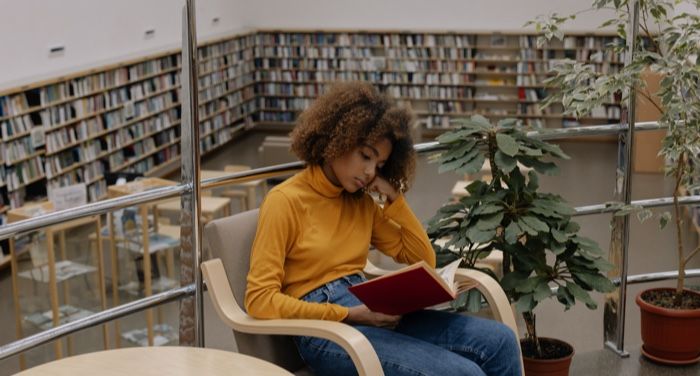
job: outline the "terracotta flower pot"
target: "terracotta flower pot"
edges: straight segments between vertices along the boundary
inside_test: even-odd
[[[540,337],[539,340],[542,346],[547,342],[553,343],[570,349],[570,354],[562,358],[552,359],[537,359],[528,357],[523,354],[524,370],[526,376],[568,376],[571,362],[575,352],[571,345],[563,341],[554,338]]]
[[[658,288],[642,291],[636,298],[636,302],[641,311],[641,334],[643,342],[642,353],[647,357],[657,362],[674,365],[691,364],[700,361],[700,309],[680,310],[663,308],[650,304],[642,299],[642,295],[648,291],[661,290],[674,290],[670,288]],[[700,296],[699,293],[687,290],[691,293]]]

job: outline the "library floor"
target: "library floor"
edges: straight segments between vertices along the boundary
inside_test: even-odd
[[[629,358],[621,359],[603,347],[602,297],[598,295],[599,309],[592,311],[579,304],[566,313],[556,301],[548,301],[536,309],[539,335],[564,339],[573,344],[576,350],[571,375],[700,375],[700,366],[669,368],[656,365],[640,357],[639,312],[633,301],[636,294],[648,285],[631,285],[628,296],[625,347],[632,354]],[[573,158],[560,164],[561,172],[559,176],[542,178],[541,185],[545,190],[562,195],[575,206],[599,203],[612,200],[616,152],[616,143],[564,142],[561,147]],[[674,240],[671,229],[660,230],[653,220],[642,224],[634,220],[631,227],[629,274],[636,274],[676,269],[670,247]],[[438,207],[450,198],[450,191],[458,176],[447,174],[438,174],[436,166],[428,163],[423,156],[419,164],[414,188],[408,194],[409,202],[420,219],[427,220]],[[244,164],[259,167],[257,147],[262,141],[264,134],[252,133],[206,159],[202,165],[204,169],[222,169],[225,164]],[[0,346],[15,340],[15,328],[11,294],[10,271],[0,270]],[[235,350],[232,333],[219,322],[205,295],[205,332],[207,347]],[[633,199],[639,199],[670,195],[672,185],[660,175],[635,174],[633,181]],[[610,238],[609,215],[597,215],[578,218],[585,235],[592,238],[606,251]],[[20,287],[23,313],[48,310],[46,287],[24,281]],[[72,279],[69,287],[72,305],[96,307],[94,277]],[[73,354],[103,349],[102,328],[92,328],[72,336]],[[53,345],[44,345],[26,353],[28,366],[48,361],[54,357]],[[178,303],[171,303],[156,311],[156,317],[177,331]],[[119,320],[121,332],[145,326],[144,313],[138,313]],[[0,376],[15,373],[18,369],[17,357],[0,361]],[[107,325],[110,347],[114,342],[114,324]],[[687,245],[698,244],[697,234],[687,234]],[[120,296],[123,302],[135,298],[124,291]],[[68,254],[76,258],[85,256],[74,251]],[[122,346],[136,346],[122,338]],[[696,259],[691,267],[700,267],[700,259]],[[26,329],[25,333],[35,333],[36,329]],[[654,285],[671,285],[670,281]],[[690,284],[700,284],[697,279]]]

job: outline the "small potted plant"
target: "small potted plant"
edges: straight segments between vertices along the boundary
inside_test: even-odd
[[[595,310],[596,304],[589,294],[590,291],[609,292],[615,287],[603,274],[612,266],[603,258],[603,253],[595,242],[578,234],[579,225],[570,219],[574,211],[559,195],[539,192],[538,174],[555,174],[558,168],[550,158],[568,158],[558,146],[528,137],[517,125],[516,120],[508,119],[492,124],[482,116],[476,115],[459,121],[460,127],[437,138],[448,149],[438,156],[439,172],[454,171],[461,174],[477,173],[487,159],[491,169],[490,181],[476,180],[467,186],[468,196],[440,208],[429,223],[428,234],[433,241],[448,239],[444,246],[435,245],[440,264],[462,257],[464,267],[476,267],[477,261],[495,250],[503,251],[503,276],[500,282],[505,291],[525,320],[527,332],[521,343],[524,355],[526,373],[531,376],[540,367],[554,367],[559,373],[546,373],[551,375],[567,374],[573,351],[571,345],[559,340],[538,337],[534,310],[538,304],[548,298],[555,298],[568,309],[578,300]],[[526,177],[519,167],[519,164],[531,168]],[[461,304],[472,300],[468,296]]]
[[[668,364],[690,364],[700,361],[700,293],[687,289],[685,285],[686,266],[700,251],[700,246],[688,251],[683,246],[684,218],[678,198],[687,190],[696,190],[700,150],[700,71],[698,67],[700,52],[700,19],[697,15],[700,5],[698,1],[682,1],[647,0],[639,2],[640,35],[629,64],[616,73],[599,73],[593,65],[562,61],[555,69],[555,74],[547,84],[561,88],[546,99],[547,104],[561,102],[566,113],[584,117],[614,93],[623,93],[623,102],[629,92],[644,97],[661,112],[659,123],[668,129],[659,154],[667,161],[666,175],[674,180],[673,215],[666,213],[660,216],[661,228],[673,217],[677,241],[673,255],[677,258],[678,276],[676,288],[655,288],[642,291],[635,299],[641,310],[642,353],[653,360]],[[602,53],[624,51],[627,55],[625,26],[632,17],[631,2],[627,0],[595,0],[589,11],[612,10],[616,16],[603,23],[600,27],[615,27],[619,35],[619,41],[606,46]],[[554,38],[563,38],[561,26],[576,16],[562,16],[554,14],[531,21],[542,34],[538,41],[540,45]],[[652,74],[662,77],[659,92],[651,93],[646,89],[642,74]],[[680,5],[695,8],[697,14],[675,13]],[[649,218],[649,210],[640,212],[642,218]],[[635,211],[623,206],[623,213]],[[652,99],[655,94],[660,104]]]

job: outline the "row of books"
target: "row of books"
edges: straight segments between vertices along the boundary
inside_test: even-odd
[[[254,53],[255,57],[305,58],[322,58],[326,59],[345,58],[362,58],[371,57],[375,55],[371,47],[329,47],[305,45],[286,46],[280,45],[270,45],[268,46],[262,46],[254,48]]]
[[[364,80],[372,82],[395,98],[408,101],[428,116],[478,110],[480,105],[468,99],[505,100],[513,101],[514,87],[519,84],[517,99],[532,101],[539,98],[538,91],[524,91],[521,99],[520,89],[529,89],[541,78],[538,74],[571,52],[553,46],[548,50],[533,50],[534,36],[492,34],[370,33],[327,33],[261,32],[218,41],[198,49],[201,70],[199,100],[203,150],[211,150],[232,137],[232,124],[251,124],[255,122],[293,122],[298,114],[312,99],[326,90],[330,81],[345,80]],[[97,184],[99,171],[125,170],[146,173],[155,169],[178,155],[176,127],[180,118],[180,56],[174,53],[143,62],[115,68],[0,97],[0,123],[5,145],[16,141],[11,147],[12,161],[27,157],[41,165],[51,177],[49,184],[75,179]],[[502,115],[528,113],[530,107],[511,105]],[[535,51],[531,64],[522,65],[521,51]],[[616,57],[603,55],[601,65],[613,66]],[[32,150],[45,151],[45,157],[32,158]],[[588,45],[586,59],[596,59]],[[9,165],[8,173],[17,173],[15,166]],[[18,183],[12,192],[19,191],[24,183]],[[0,151],[5,160],[9,153]]]
[[[396,33],[282,33],[259,33],[255,38],[255,45],[289,47],[335,48],[346,47],[351,48],[362,47],[403,48],[401,49],[442,47],[453,48],[477,48],[481,46],[500,47],[537,48],[537,35],[507,35],[499,33],[462,35],[450,34]],[[566,36],[562,42],[556,40],[550,41],[539,49],[602,49],[609,45],[624,43],[619,37],[584,36]]]
[[[419,46],[425,46],[429,47],[440,46],[468,47],[476,43],[476,35],[438,34],[408,33],[298,33],[272,33],[266,32],[257,34],[255,38],[257,44],[270,45],[327,45],[350,46],[360,45],[375,46],[404,46],[408,47]]]
[[[381,89],[393,98],[406,98],[417,99],[430,98],[453,99],[468,99],[473,97],[474,93],[474,88],[466,87],[455,87],[433,86],[403,86],[389,85],[381,87]]]
[[[174,54],[165,57],[136,64],[126,68],[119,68],[109,72],[96,74],[81,78],[77,78],[67,82],[48,85],[42,88],[29,90],[25,92],[0,98],[0,118],[19,114],[35,108],[38,110],[55,102],[59,102],[100,92],[107,89],[121,86],[133,81],[137,82],[144,77],[153,75],[180,66],[180,58],[178,54]]]
[[[180,155],[179,150],[179,144],[175,143],[157,151],[148,157],[139,161],[139,162],[131,164],[123,170],[127,172],[138,173],[148,175],[150,171]]]
[[[221,56],[234,53],[254,47],[257,44],[255,35],[246,35],[235,37],[230,39],[209,44],[198,48],[198,58],[201,60],[209,59],[213,57]]]
[[[229,141],[233,138],[233,133],[230,128],[222,128],[200,139],[200,150],[203,152],[207,152],[214,149],[219,146]]]
[[[44,164],[41,157],[38,156],[15,164],[11,167],[8,167],[6,171],[6,182],[8,187],[8,191],[13,191],[35,180],[45,177]]]
[[[231,52],[204,60],[199,63],[199,71],[205,73],[220,70],[227,67],[253,60],[255,56],[255,52],[253,48],[251,48],[241,51]]]
[[[52,187],[60,187],[79,183],[94,184],[101,180],[106,168],[105,163],[101,161],[96,161],[82,165],[80,168],[74,169],[67,173],[49,178],[49,185]]]

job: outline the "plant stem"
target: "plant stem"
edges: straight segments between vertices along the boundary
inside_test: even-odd
[[[680,194],[680,187],[682,179],[685,161],[685,152],[682,152],[678,158],[675,174],[675,186],[673,196],[675,219],[677,238],[677,252],[679,263],[678,277],[675,297],[674,298],[674,305],[680,306],[682,302],[682,295],[684,287],[685,275],[685,264],[682,233],[682,223],[679,203],[678,198]]]
[[[655,100],[653,100],[650,94],[645,89],[644,91],[635,88],[636,92],[641,95],[651,103],[659,112],[659,113],[663,113],[663,111],[659,104],[657,104]]]
[[[691,252],[685,259],[685,263],[689,262],[693,257],[699,253],[700,253],[700,246],[699,246]]]
[[[537,354],[537,358],[542,358],[542,351],[538,336],[536,330],[536,315],[531,311],[527,312],[522,313],[526,326],[526,340],[530,341],[535,344],[535,349]]]

